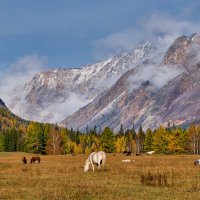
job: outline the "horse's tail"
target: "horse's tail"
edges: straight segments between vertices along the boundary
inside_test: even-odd
[[[102,158],[102,165],[105,165],[106,157],[105,151],[104,153],[103,151],[101,152]]]

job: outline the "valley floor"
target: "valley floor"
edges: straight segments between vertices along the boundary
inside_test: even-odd
[[[70,155],[54,156],[41,156],[41,164],[30,164],[31,154],[18,153],[0,153],[0,199],[18,199],[43,200],[88,199],[119,199],[154,200],[181,199],[179,200],[199,199],[200,195],[200,167],[193,165],[194,160],[200,157],[200,156],[184,155],[158,155],[146,156],[148,155],[126,157],[121,154],[107,154],[107,159],[105,168],[94,172],[90,171],[86,173],[83,172],[83,165],[88,155],[78,155],[74,157]],[[21,161],[22,156],[28,157],[28,164],[24,165]],[[122,163],[121,159],[130,159],[131,163]]]

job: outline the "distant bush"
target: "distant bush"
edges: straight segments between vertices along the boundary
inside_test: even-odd
[[[158,173],[160,172],[156,173],[149,172],[146,174],[141,174],[140,177],[140,181],[142,185],[149,186],[169,186],[168,180],[168,176],[169,174],[165,172],[163,173]]]

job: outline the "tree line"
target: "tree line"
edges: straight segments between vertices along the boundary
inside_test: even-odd
[[[0,121],[0,151],[6,151],[10,152],[15,151],[19,151],[42,154],[67,154],[73,152],[77,154],[88,153],[99,150],[103,150],[110,153],[128,151],[136,153],[141,153],[149,151],[154,151],[160,154],[200,154],[200,126],[194,123],[193,123],[186,129],[179,127],[165,127],[161,126],[154,130],[148,129],[144,132],[142,126],[140,126],[139,130],[135,131],[134,125],[131,129],[125,131],[122,124],[118,133],[114,133],[112,129],[106,126],[102,131],[98,131],[95,125],[92,130],[87,127],[85,132],[66,128],[63,128],[53,124],[34,122],[27,122],[23,124],[11,122],[9,122],[9,126],[5,126],[4,122]]]

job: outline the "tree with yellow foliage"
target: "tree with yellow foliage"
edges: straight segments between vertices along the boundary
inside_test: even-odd
[[[121,153],[121,152],[125,151],[125,146],[126,142],[124,136],[119,136],[121,137],[117,137],[115,144],[115,149],[117,153]]]

